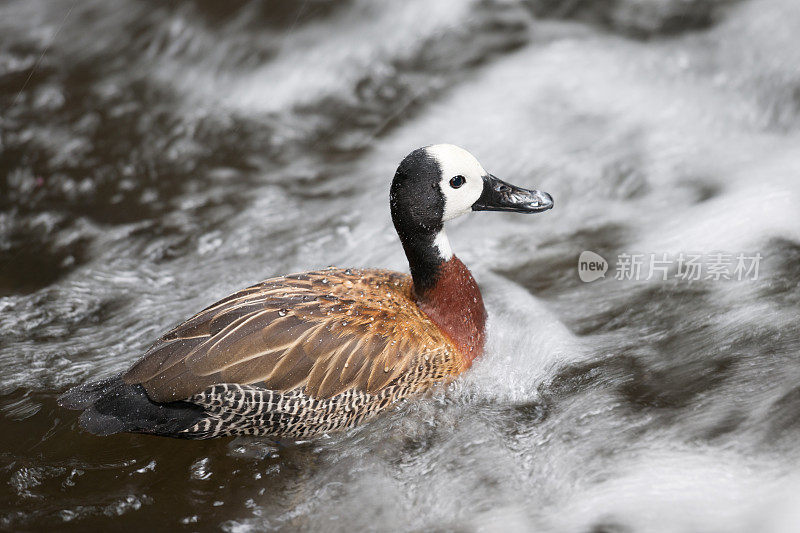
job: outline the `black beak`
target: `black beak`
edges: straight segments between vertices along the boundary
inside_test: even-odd
[[[488,173],[483,178],[483,191],[480,197],[472,206],[473,211],[508,211],[526,213],[536,213],[551,209],[554,204],[552,197],[546,192],[521,188],[507,183]]]

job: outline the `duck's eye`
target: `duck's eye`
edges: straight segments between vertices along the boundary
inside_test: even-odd
[[[458,175],[450,179],[450,186],[455,189],[460,188],[466,181],[465,177],[461,175]]]

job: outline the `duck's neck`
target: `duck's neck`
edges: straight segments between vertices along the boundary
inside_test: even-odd
[[[433,234],[401,238],[408,259],[413,281],[413,292],[419,308],[458,346],[465,358],[465,365],[469,367],[474,359],[482,353],[485,336],[486,313],[479,288],[467,267],[452,253],[446,234],[441,230]]]

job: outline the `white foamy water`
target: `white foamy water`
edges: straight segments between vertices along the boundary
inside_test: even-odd
[[[3,434],[1,527],[8,530],[190,527],[200,530],[421,530],[597,532],[794,531],[797,523],[799,366],[800,159],[798,126],[798,6],[790,0],[623,2],[553,6],[548,2],[277,3],[269,11],[251,3],[224,7],[89,2],[47,10],[44,4],[13,2],[6,6],[0,61],[5,181],[0,181],[0,383]],[[57,409],[54,398],[68,386],[126,369],[161,332],[217,299],[265,277],[326,266],[407,268],[389,217],[388,187],[398,161],[415,147],[443,141],[464,146],[500,179],[552,193],[556,208],[540,215],[475,213],[448,226],[450,244],[479,280],[490,316],[486,354],[458,381],[356,430],[307,443],[277,446],[264,440],[185,442],[126,435],[100,439],[78,431],[74,414]],[[762,255],[757,280],[666,280],[615,280],[619,253],[719,252]],[[577,278],[577,255],[590,249],[612,262],[604,279],[584,284]]]

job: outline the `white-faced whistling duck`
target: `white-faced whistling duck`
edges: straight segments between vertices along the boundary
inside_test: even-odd
[[[237,435],[268,435],[277,438],[300,439],[351,427],[387,409],[394,401],[420,393],[437,383],[448,382],[467,369],[484,348],[486,312],[478,285],[465,265],[452,253],[443,223],[471,211],[489,210],[537,213],[554,207],[549,194],[510,185],[487,173],[470,153],[454,145],[442,144],[417,149],[402,160],[392,181],[390,193],[391,216],[409,263],[411,275],[380,269],[324,269],[268,279],[213,304],[165,334],[126,372],[108,379],[75,387],[58,398],[63,407],[82,410],[80,426],[97,435],[131,432],[195,439]]]

